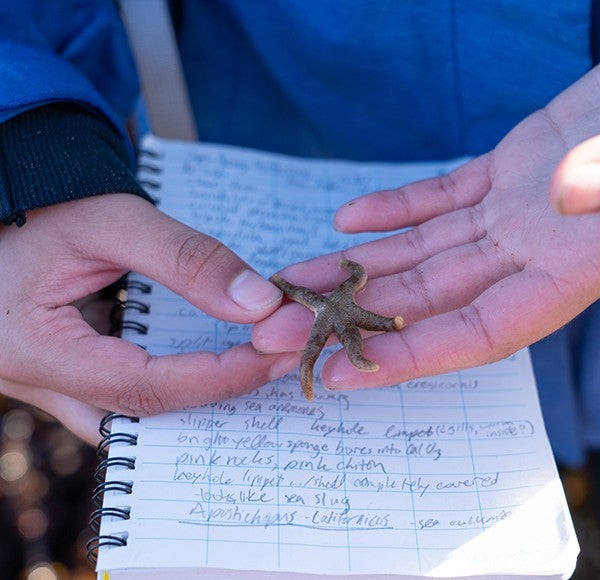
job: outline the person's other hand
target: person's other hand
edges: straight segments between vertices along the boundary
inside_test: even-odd
[[[143,199],[127,194],[109,194],[32,211],[24,228],[0,226],[0,393],[30,403],[53,415],[86,440],[96,442],[99,421],[106,409],[133,415],[153,414],[166,410],[207,403],[244,393],[290,370],[298,363],[295,355],[259,355],[250,344],[236,346],[218,355],[206,351],[169,356],[150,356],[145,350],[120,338],[100,335],[85,322],[74,303],[119,279],[126,271],[135,270],[169,287],[206,312],[221,319],[242,323],[258,322],[280,305],[280,291],[253,271],[247,264],[217,241],[167,217]]]
[[[551,181],[551,200],[555,209],[564,215],[576,215],[600,211],[600,137],[596,136],[579,144],[564,157],[558,166]]]
[[[376,335],[365,340],[366,356],[381,366],[376,373],[361,373],[350,364],[343,351],[331,355],[323,369],[323,383],[332,388],[343,389],[394,384],[414,378],[475,366],[498,360],[562,327],[600,296],[600,215],[565,217],[554,212],[548,200],[551,176],[566,153],[579,143],[600,132],[600,94],[597,69],[513,129],[492,152],[464,164],[448,176],[422,181],[394,190],[378,192],[355,199],[339,209],[335,217],[335,227],[343,232],[390,231],[411,226],[415,228],[343,252],[345,257],[364,264],[371,280],[357,301],[366,308],[388,316],[401,315],[408,324],[400,331]],[[252,341],[256,348],[267,353],[303,349],[313,317],[312,313],[293,303],[283,307],[254,328]],[[330,290],[344,278],[338,254],[325,256],[287,268],[281,274],[290,281],[322,291]]]

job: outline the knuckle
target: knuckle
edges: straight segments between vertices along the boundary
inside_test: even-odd
[[[407,274],[404,281],[406,289],[417,298],[427,317],[434,316],[437,312],[436,302],[434,301],[427,277],[421,267],[416,267]]]
[[[413,222],[413,207],[409,200],[411,190],[411,186],[409,185],[390,191],[391,198],[394,208],[394,213],[404,216],[408,222]]]
[[[423,260],[431,256],[431,252],[427,248],[427,241],[423,234],[422,230],[418,225],[407,232],[405,234],[403,239],[416,256],[421,260]]]
[[[482,347],[487,353],[489,357],[494,353],[498,352],[499,348],[496,344],[488,328],[485,320],[480,310],[473,304],[459,310],[459,315],[464,326],[470,328],[476,335]]]
[[[143,380],[134,383],[120,393],[117,398],[117,405],[126,412],[136,416],[148,416],[158,414],[168,410],[158,391],[151,382]]]
[[[177,243],[177,248],[175,262],[176,271],[179,277],[189,284],[192,284],[197,281],[209,276],[211,272],[217,269],[224,260],[225,248],[215,239],[200,233],[192,233]]]
[[[453,201],[456,195],[457,191],[457,184],[454,173],[450,172],[439,177],[439,183],[441,192],[446,195],[449,199]]]

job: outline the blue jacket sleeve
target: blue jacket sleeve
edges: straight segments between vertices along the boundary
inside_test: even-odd
[[[125,33],[114,2],[110,0],[20,0],[20,2],[0,2],[0,123],[34,107],[51,103],[69,101],[91,109],[105,116],[125,138],[124,121],[132,112],[138,92],[138,84],[133,61]]]
[[[130,192],[150,199],[135,181],[132,149],[128,141],[125,124],[133,109],[138,93],[138,83],[126,36],[113,2],[109,0],[22,0],[17,3],[0,3],[0,162],[0,223],[23,225],[29,210],[65,201],[111,192]]]

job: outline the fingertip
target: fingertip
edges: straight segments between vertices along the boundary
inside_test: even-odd
[[[357,199],[348,202],[338,208],[333,217],[333,228],[340,233],[353,232],[353,215],[356,209]]]
[[[360,378],[362,373],[345,360],[335,360],[334,354],[325,363],[321,371],[321,381],[326,389],[334,391],[338,391],[353,390],[365,386],[362,382],[357,382]]]
[[[303,307],[296,304],[286,304],[266,319],[254,325],[251,332],[251,341],[254,348],[260,353],[280,353],[301,350],[305,345],[314,315]]]
[[[576,215],[600,211],[600,135],[581,142],[565,155],[556,168],[550,183],[550,201],[555,210],[564,215]]]
[[[578,215],[600,211],[600,164],[594,163],[588,163],[583,165],[573,166],[567,165],[558,169],[551,185],[550,195],[551,203],[558,212],[563,215]]]
[[[301,352],[291,352],[289,353],[284,353],[278,356],[276,360],[270,368],[268,374],[269,382],[278,379],[287,374],[299,366],[301,356]]]
[[[380,375],[381,368],[379,363],[368,361],[370,364],[361,369],[354,366],[348,359],[344,349],[341,349],[329,357],[323,366],[321,373],[321,380],[326,389],[335,391],[352,390],[382,385]]]
[[[263,278],[253,270],[245,269],[231,282],[228,289],[228,293],[231,299],[240,307],[252,313],[265,312],[273,311],[280,303],[282,299],[282,294],[281,290],[271,282]]]

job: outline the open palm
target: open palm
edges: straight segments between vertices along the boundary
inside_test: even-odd
[[[558,215],[550,206],[548,193],[553,172],[569,149],[600,131],[597,78],[589,75],[516,127],[494,150],[463,165],[448,176],[422,181],[394,190],[377,192],[354,200],[337,211],[335,226],[342,231],[391,231],[410,226],[414,228],[343,252],[347,258],[363,263],[371,279],[358,301],[365,307],[387,315],[401,314],[409,324],[402,331],[369,337],[365,344],[367,356],[381,365],[378,372],[364,375],[352,367],[342,352],[331,356],[323,370],[324,383],[334,388],[387,385],[417,377],[496,361],[560,328],[600,296],[600,215],[566,217]],[[295,305],[285,306],[255,327],[252,343],[259,349],[267,352],[301,349],[312,318]],[[339,255],[328,255],[285,269],[284,276],[291,281],[324,290],[332,288],[343,275],[337,266]]]

